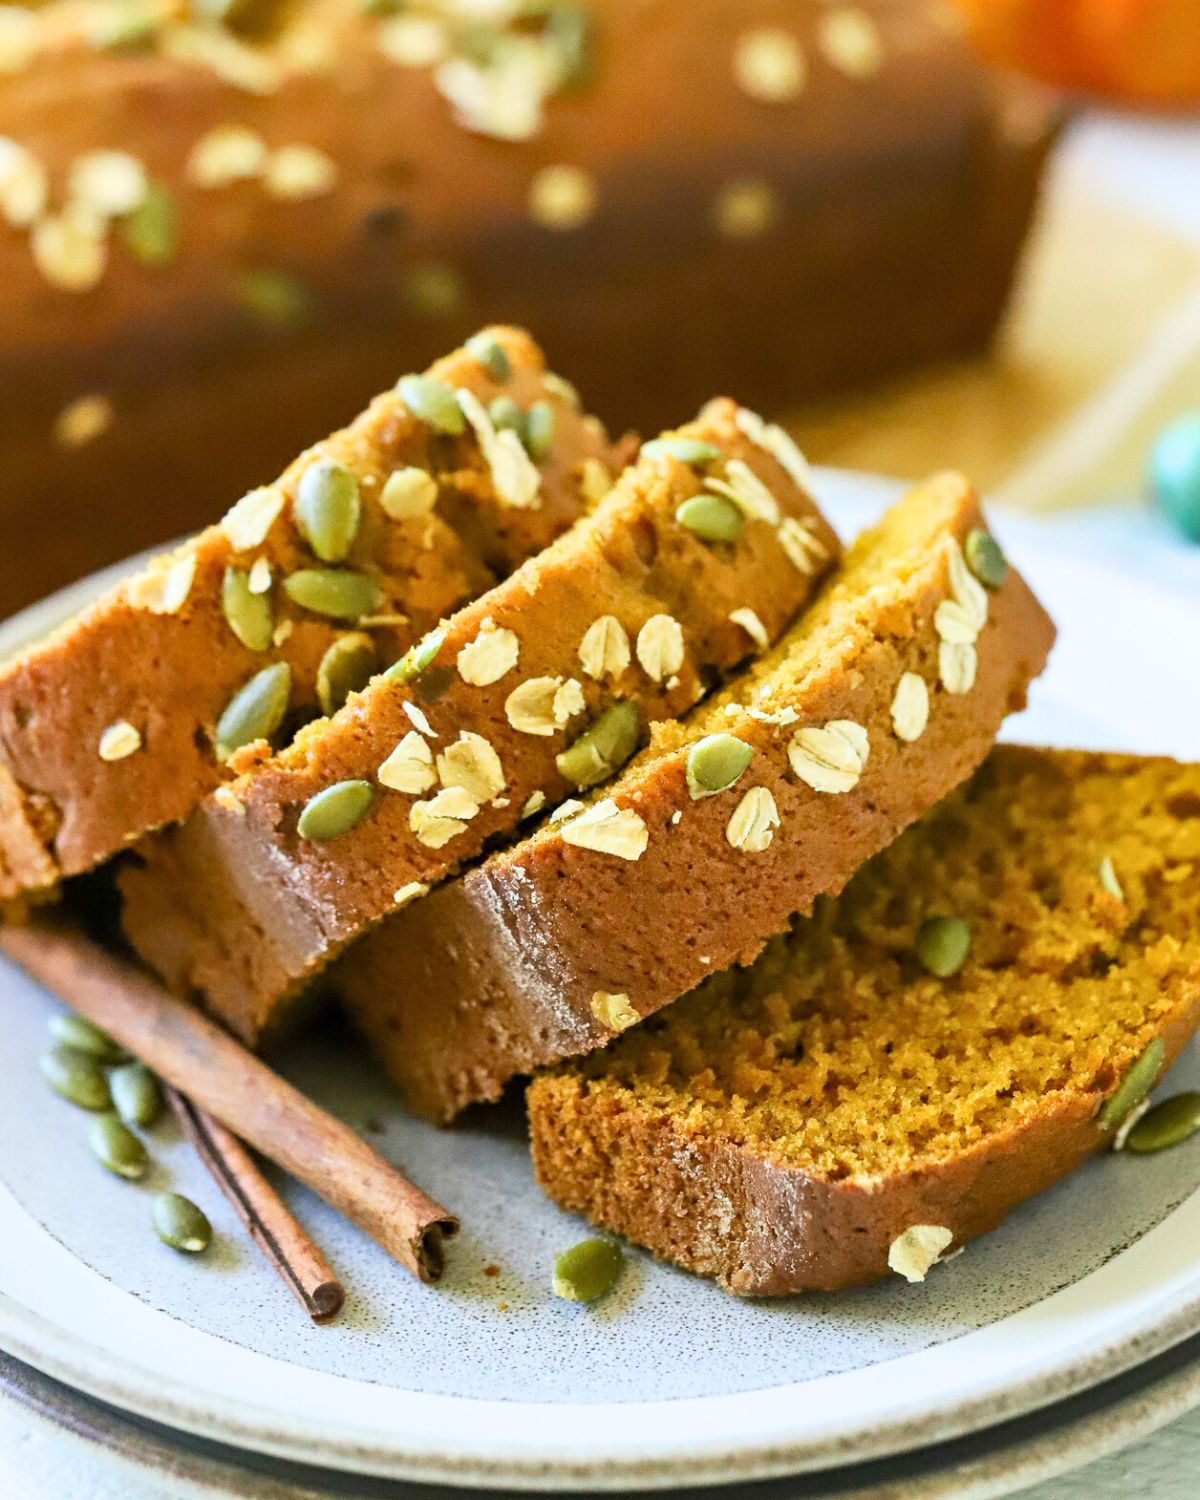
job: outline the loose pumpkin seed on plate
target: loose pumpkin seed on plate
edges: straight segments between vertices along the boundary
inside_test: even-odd
[[[689,498],[678,506],[675,513],[676,521],[703,541],[735,543],[745,531],[746,519],[742,511],[731,501],[722,496],[710,493],[703,493]]]
[[[621,1274],[624,1256],[620,1246],[613,1241],[602,1238],[593,1238],[582,1242],[561,1253],[555,1261],[553,1276],[553,1291],[557,1297],[580,1303],[589,1303],[597,1300],[612,1290]]]
[[[182,1195],[171,1192],[157,1196],[152,1205],[152,1221],[159,1238],[169,1247],[192,1254],[203,1252],[212,1241],[212,1229],[208,1218],[198,1206]]]
[[[453,388],[436,378],[420,375],[406,375],[397,384],[398,393],[412,415],[444,434],[455,436],[463,434],[466,429],[466,420],[459,406]]]
[[[1152,1154],[1181,1144],[1200,1130],[1200,1092],[1187,1091],[1166,1099],[1149,1110],[1133,1125],[1125,1139],[1125,1149],[1136,1154]]]
[[[157,1077],[141,1062],[132,1062],[116,1068],[110,1073],[108,1082],[113,1105],[121,1119],[128,1125],[146,1127],[153,1125],[160,1116],[163,1104],[162,1090]]]
[[[689,794],[694,801],[725,791],[734,786],[748,767],[754,755],[753,747],[733,735],[720,733],[705,737],[694,744],[689,751],[687,761],[687,779]]]
[[[916,935],[915,946],[917,957],[930,974],[940,978],[948,978],[959,970],[969,954],[971,943],[971,934],[969,924],[961,918],[938,915],[923,921]]]
[[[374,613],[381,606],[383,595],[377,584],[364,574],[352,570],[332,568],[300,569],[283,579],[283,587],[293,602],[313,613],[334,619],[355,620]]]
[[[1102,1129],[1116,1129],[1146,1096],[1157,1080],[1165,1060],[1165,1045],[1161,1037],[1155,1037],[1129,1066],[1114,1092],[1103,1105],[1097,1118]]]
[[[249,572],[227,566],[224,575],[222,590],[222,611],[227,623],[240,642],[252,651],[266,651],[271,644],[274,626],[273,613],[269,593],[253,591]]]
[[[323,712],[328,715],[334,714],[344,705],[351,693],[359,691],[366,686],[376,667],[375,648],[370,636],[360,632],[341,636],[330,645],[319,664],[316,682],[318,700]]]
[[[290,701],[291,687],[291,668],[286,662],[278,662],[266,667],[248,679],[229,702],[216,725],[216,749],[219,760],[226,761],[237,749],[261,739],[270,740],[283,721]]]
[[[348,468],[330,459],[321,459],[309,466],[300,479],[294,506],[294,514],[300,530],[314,552],[322,561],[334,563],[343,561],[349,554],[360,524],[361,502],[358,480]]]
[[[56,1093],[78,1107],[92,1111],[107,1111],[112,1104],[108,1080],[103,1068],[96,1058],[59,1044],[43,1054],[38,1063],[43,1077]]]
[[[117,1063],[125,1060],[128,1054],[106,1033],[85,1018],[73,1012],[68,1011],[55,1014],[48,1023],[48,1030],[56,1042],[77,1052],[85,1054],[102,1063]]]
[[[364,780],[346,780],[327,787],[308,801],[302,811],[297,824],[297,831],[301,837],[314,842],[327,842],[343,835],[351,830],[367,815],[374,799],[374,792],[370,783]]]
[[[144,1176],[150,1161],[143,1144],[118,1115],[105,1113],[99,1116],[92,1122],[88,1132],[88,1144],[94,1156],[110,1171],[128,1180],[136,1180]]]

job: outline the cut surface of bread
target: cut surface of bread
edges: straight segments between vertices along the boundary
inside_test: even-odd
[[[1151,757],[998,747],[978,774],[861,871],[837,900],[824,900],[747,970],[720,974],[604,1052],[534,1080],[528,1098],[538,1180],[556,1201],[739,1293],[768,1294],[846,1287],[886,1275],[893,1244],[917,1225],[942,1231],[933,1242],[944,1252],[994,1227],[1015,1204],[1050,1185],[1113,1136],[1097,1112],[1156,1037],[1171,1061],[1200,1019],[1200,767]],[[971,950],[958,972],[941,979],[925,970],[915,952],[920,926],[940,914],[969,924]]]
[[[563,531],[587,508],[586,483],[618,462],[599,422],[581,413],[569,390],[549,376],[538,347],[519,330],[491,329],[473,347],[490,350],[490,366],[465,347],[433,366],[422,388],[464,389],[487,403],[503,395],[523,411],[541,406],[549,441],[521,494],[498,482],[474,432],[460,419],[450,433],[409,408],[398,390],[380,397],[352,425],[305,452],[275,484],[247,495],[218,525],[131,577],[41,642],[0,667],[0,900],[48,890],[62,877],[89,870],[149,830],[183,817],[228,774],[218,753],[218,724],[237,691],[265,667],[284,664],[275,728],[280,734],[320,712],[326,691],[320,668],[332,644],[352,634],[362,671],[384,668],[445,614],[484,591]],[[318,465],[331,469],[343,520],[342,534],[304,530],[302,497]],[[293,598],[295,580],[330,574],[318,591]],[[393,477],[413,469],[406,491]]]
[[[355,1019],[416,1110],[444,1121],[472,1102],[498,1098],[509,1077],[595,1048],[733,962],[747,962],[819,894],[837,891],[862,863],[972,772],[986,755],[1006,714],[1023,705],[1028,682],[1042,670],[1054,628],[1018,574],[999,558],[989,594],[964,562],[989,543],[976,497],[962,476],[943,475],[914,490],[856,542],[817,600],[779,645],[719,696],[681,723],[657,725],[652,746],[591,806],[555,820],[380,927],[346,956],[331,979]],[[729,776],[696,783],[724,755]]]
[[[331,719],[307,727],[289,748],[255,765],[203,804],[188,822],[147,842],[123,879],[126,931],[141,954],[179,991],[195,995],[244,1038],[253,1041],[278,1018],[281,1005],[361,932],[417,897],[541,806],[614,773],[644,740],[643,725],[679,715],[752,654],[757,640],[775,640],[812,593],[839,546],[806,490],[803,459],[783,434],[728,400],[719,400],[673,436],[647,446],[593,513],[488,594],[458,612],[413,653],[410,669],[380,677]],[[312,819],[330,796],[357,804],[357,816],[317,833]]]

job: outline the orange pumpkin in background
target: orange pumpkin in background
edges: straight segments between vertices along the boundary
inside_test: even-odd
[[[1056,85],[1108,95],[1132,102],[1172,105],[1200,102],[1200,0],[955,0],[966,13],[978,45],[991,60],[1035,74]]]

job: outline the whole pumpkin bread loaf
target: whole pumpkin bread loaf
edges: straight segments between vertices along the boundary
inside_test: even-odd
[[[0,614],[92,568],[208,522],[214,496],[237,495],[393,380],[397,349],[417,368],[497,314],[545,332],[557,367],[571,370],[605,419],[660,427],[722,387],[773,409],[917,362],[984,348],[1002,307],[1054,128],[1053,112],[1025,80],[988,71],[974,56],[945,0],[553,0],[369,0],[12,0],[0,6],[0,475],[0,518],[23,542],[19,567],[0,568]]]
[[[279,755],[265,756],[203,803],[186,823],[147,842],[122,879],[126,930],[138,951],[180,992],[194,995],[251,1042],[280,1018],[282,1004],[363,931],[414,899],[544,805],[613,774],[645,739],[646,725],[681,714],[763,643],[776,639],[815,589],[838,546],[807,492],[803,459],[785,434],[728,400],[718,400],[680,431],[649,444],[593,513],[485,596],[462,609],[332,718],[309,726]],[[458,399],[473,423],[488,421],[478,402],[465,390]]]
[[[681,724],[657,726],[653,744],[597,801],[560,808],[542,829],[386,923],[347,955],[332,978],[355,1019],[417,1110],[444,1121],[471,1102],[496,1099],[509,1077],[597,1047],[732,962],[747,962],[819,894],[837,891],[863,862],[972,772],[986,755],[1005,716],[1023,705],[1028,684],[1041,670],[1054,636],[1051,622],[986,530],[976,497],[962,476],[943,475],[914,490],[855,544],[818,599],[771,655]]]
[[[620,461],[598,421],[581,413],[572,390],[547,372],[541,350],[517,329],[489,329],[420,377],[406,377],[347,428],[303,453],[275,484],[248,494],[220,523],[128,579],[42,642],[0,666],[0,900],[47,892],[60,878],[89,870],[152,829],[184,816],[229,773],[225,766],[247,740],[279,735],[337,703],[461,603],[481,593],[572,524]],[[493,463],[455,401],[456,390],[495,404],[535,447],[536,465],[510,429],[504,465]]]
[[[872,861],[836,900],[824,900],[748,969],[719,975],[600,1054],[535,1079],[527,1096],[538,1180],[556,1201],[737,1293],[774,1295],[857,1286],[893,1271],[920,1280],[937,1258],[997,1225],[1014,1205],[1054,1183],[1107,1143],[1200,1021],[1200,766],[1126,755],[1044,751],[1000,746],[974,779]]]

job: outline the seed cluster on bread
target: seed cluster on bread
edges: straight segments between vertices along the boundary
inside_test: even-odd
[[[996,1225],[1014,1205],[1051,1184],[1112,1138],[1119,1122],[1108,1107],[1132,1066],[1150,1052],[1149,1086],[1192,1033],[1200,1017],[1200,932],[1196,892],[1200,869],[1200,767],[1163,759],[1003,746],[968,783],[867,865],[836,900],[824,900],[748,969],[718,975],[596,1056],[536,1079],[528,1096],[539,1181],[556,1200],[739,1293],[776,1294],[858,1285],[894,1270],[917,1280],[943,1255]],[[949,915],[969,928],[970,952],[953,974],[937,978],[920,961],[922,926]]]
[[[857,542],[788,635],[719,696],[681,721],[658,724],[650,748],[592,801],[563,804],[540,830],[384,924],[344,957],[332,981],[413,1107],[444,1121],[470,1103],[497,1098],[510,1077],[602,1045],[729,963],[746,961],[821,893],[838,890],[862,862],[973,771],[1043,665],[1054,635],[1048,618],[986,530],[977,500],[964,478],[946,474],[913,491]]]
[[[682,714],[718,680],[779,636],[836,555],[837,541],[807,492],[804,462],[785,434],[729,400],[717,400],[693,422],[649,444],[590,516],[490,592],[458,612],[328,721],[310,725],[281,753],[260,760],[202,804],[186,823],[147,842],[123,877],[126,931],[139,952],[178,990],[197,996],[241,1036],[255,1040],[274,1023],[282,1005],[354,937],[414,899],[536,811],[613,774],[636,750],[650,724]],[[483,410],[469,393],[459,393],[466,420],[479,421]]]
[[[488,329],[422,376],[406,377],[347,428],[310,449],[275,483],[247,494],[218,525],[129,578],[47,639],[0,667],[0,899],[45,892],[61,878],[90,869],[151,829],[179,818],[222,781],[246,743],[277,736],[338,703],[463,601],[481,593],[568,527],[609,484],[620,459],[597,420],[582,413],[572,389],[548,372],[538,346],[516,329]],[[473,401],[474,425],[464,419],[456,392]]]

